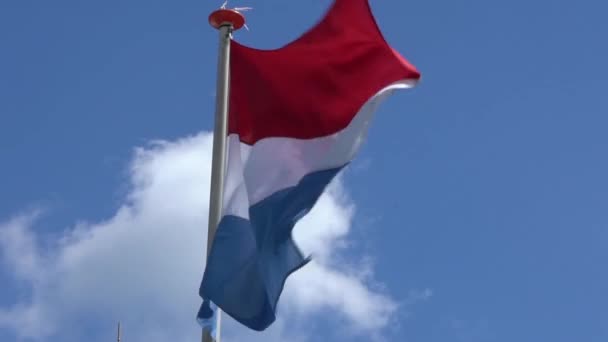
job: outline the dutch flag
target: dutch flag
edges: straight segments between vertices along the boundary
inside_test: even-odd
[[[210,301],[243,325],[255,330],[265,330],[275,319],[277,303],[287,277],[309,262],[292,239],[293,226],[310,210],[335,175],[350,163],[362,144],[376,108],[394,90],[414,87],[420,77],[419,71],[387,44],[376,24],[367,0],[336,0],[321,21],[298,39],[277,50],[258,50],[232,41],[231,49],[228,145],[223,211],[200,287],[200,294],[204,301],[198,319],[208,318]]]

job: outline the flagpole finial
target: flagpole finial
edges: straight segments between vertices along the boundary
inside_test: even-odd
[[[232,25],[233,30],[237,30],[245,26],[245,19],[244,15],[237,10],[233,9],[220,8],[209,15],[209,22],[212,27],[218,29],[224,25]]]

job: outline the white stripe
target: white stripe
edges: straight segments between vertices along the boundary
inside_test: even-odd
[[[233,134],[228,137],[228,152],[227,171],[224,198],[224,215],[234,215],[248,219],[248,208],[276,192],[296,185],[306,175],[315,172],[339,167],[351,161],[359,149],[367,134],[369,125],[378,105],[396,89],[412,88],[415,84],[415,80],[406,80],[389,85],[380,91],[366,102],[346,128],[332,135],[310,139],[299,139],[280,137],[266,138],[257,142],[252,146],[240,143],[238,136]]]
[[[229,135],[227,143],[227,155],[226,168],[227,166],[224,188],[222,215],[232,215],[248,219],[249,217],[248,213],[250,202],[245,185],[243,167],[244,163],[243,160],[247,161],[247,157],[243,158],[240,152],[242,146],[237,135]]]

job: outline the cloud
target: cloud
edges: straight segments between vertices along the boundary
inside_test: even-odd
[[[38,274],[39,266],[38,254],[36,247],[35,237],[23,229],[31,224],[37,213],[31,213],[31,215],[15,217],[10,221],[2,225],[0,232],[0,242],[2,242],[2,247],[0,254],[5,262],[11,269],[15,277],[29,279],[33,279]]]
[[[85,339],[89,341],[107,341],[112,339],[116,320],[123,322],[125,341],[196,341],[200,333],[194,318],[200,302],[197,292],[204,265],[212,138],[207,132],[196,135],[171,142],[161,141],[136,149],[129,169],[131,184],[124,202],[113,216],[101,222],[81,223],[69,228],[61,238],[51,241],[42,241],[32,227],[45,224],[39,212],[21,215],[0,224],[0,258],[14,281],[25,283],[30,290],[25,299],[18,297],[13,304],[0,308],[0,329],[7,329],[20,339],[75,341]],[[315,207],[295,228],[295,238],[305,251],[314,254],[314,261],[288,279],[280,304],[278,321],[262,334],[248,331],[223,315],[223,341],[304,341],[314,340],[302,323],[312,319],[320,312],[330,312],[352,331],[362,334],[376,334],[387,326],[399,307],[387,294],[372,288],[373,276],[370,265],[359,266],[356,261],[344,262],[340,258],[340,251],[348,246],[347,236],[355,210],[338,178]]]

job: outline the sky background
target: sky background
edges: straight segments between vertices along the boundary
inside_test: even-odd
[[[608,341],[608,277],[605,264],[608,259],[608,147],[607,44],[606,5],[599,1],[369,1],[386,40],[422,72],[422,81],[416,89],[394,93],[379,109],[367,141],[358,156],[296,230],[296,238],[319,258],[289,279],[276,325],[263,334],[251,333],[226,318],[223,330],[227,341],[408,341],[417,342]],[[194,319],[199,303],[197,292],[203,266],[218,34],[207,25],[207,16],[221,1],[107,1],[100,3],[61,0],[51,1],[0,1],[0,341],[111,341],[117,320],[124,321],[124,341],[198,341],[198,327]],[[258,48],[275,48],[289,42],[317,22],[331,2],[327,0],[297,1],[232,1],[233,6],[254,6],[247,16],[250,31],[238,31],[236,40]]]

